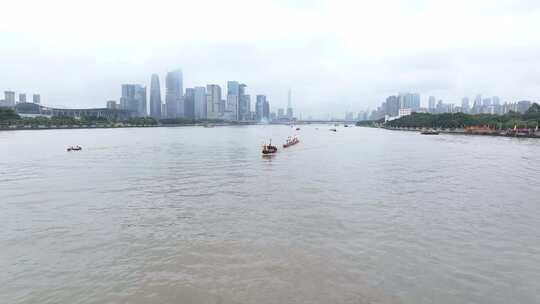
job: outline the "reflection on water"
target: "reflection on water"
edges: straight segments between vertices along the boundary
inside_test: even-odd
[[[539,303],[540,273],[540,209],[539,204],[540,144],[538,140],[443,135],[430,138],[413,133],[357,128],[338,128],[338,132],[328,132],[327,127],[305,126],[300,132],[301,143],[270,157],[260,156],[260,143],[271,138],[278,145],[294,132],[288,126],[252,126],[247,127],[26,131],[0,133],[0,264],[0,295],[5,303],[452,303]],[[76,144],[85,147],[81,153],[65,153],[66,146]]]

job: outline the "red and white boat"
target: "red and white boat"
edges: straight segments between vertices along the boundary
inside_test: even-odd
[[[299,143],[300,142],[298,138],[296,137],[289,137],[286,141],[286,142],[287,143],[283,144],[283,148],[286,148]]]

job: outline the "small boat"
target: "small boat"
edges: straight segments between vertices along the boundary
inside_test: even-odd
[[[332,129],[328,129],[333,132],[337,132],[337,129],[335,128],[330,128]]]
[[[344,124],[344,127],[350,127],[346,124]]]
[[[300,129],[300,127],[297,127],[296,130],[299,131]]]
[[[262,154],[265,155],[273,154],[277,153],[278,149],[276,148],[278,147],[271,145],[271,139],[269,144],[263,144],[262,150]]]
[[[421,134],[424,135],[439,135],[439,132],[438,132],[434,130],[424,130],[426,131],[422,131]]]
[[[293,138],[289,137],[286,141],[286,142],[287,143],[283,144],[283,148],[286,148],[296,144],[300,142],[298,138],[296,137]]]
[[[81,151],[82,149],[82,147],[78,145],[76,146],[72,146],[67,148],[67,150],[68,152],[73,151]]]

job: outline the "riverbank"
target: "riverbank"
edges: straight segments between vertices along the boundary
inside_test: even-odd
[[[105,129],[128,128],[148,128],[171,127],[187,127],[194,126],[209,127],[228,126],[247,125],[251,125],[256,123],[214,123],[210,124],[204,123],[193,123],[191,124],[164,124],[148,125],[126,124],[105,124],[83,125],[15,125],[0,126],[0,131],[8,131],[31,130],[41,130],[64,129]]]
[[[515,132],[511,130],[490,130],[472,131],[464,129],[459,128],[455,129],[429,129],[437,132],[441,134],[462,135],[485,136],[511,137],[526,138],[540,138],[540,131],[529,133]],[[426,128],[397,128],[382,126],[380,127],[370,126],[374,128],[379,128],[389,130],[398,131],[421,132],[426,130]]]

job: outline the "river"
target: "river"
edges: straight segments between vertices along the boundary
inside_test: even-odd
[[[279,145],[295,131],[287,126],[253,126],[14,131],[0,132],[0,303],[373,303],[540,303],[540,140],[456,135],[423,136],[417,133],[353,127],[330,132],[327,125],[301,126],[299,144],[267,158],[260,155],[261,142],[270,138]],[[66,153],[66,147],[78,143],[84,150]]]

